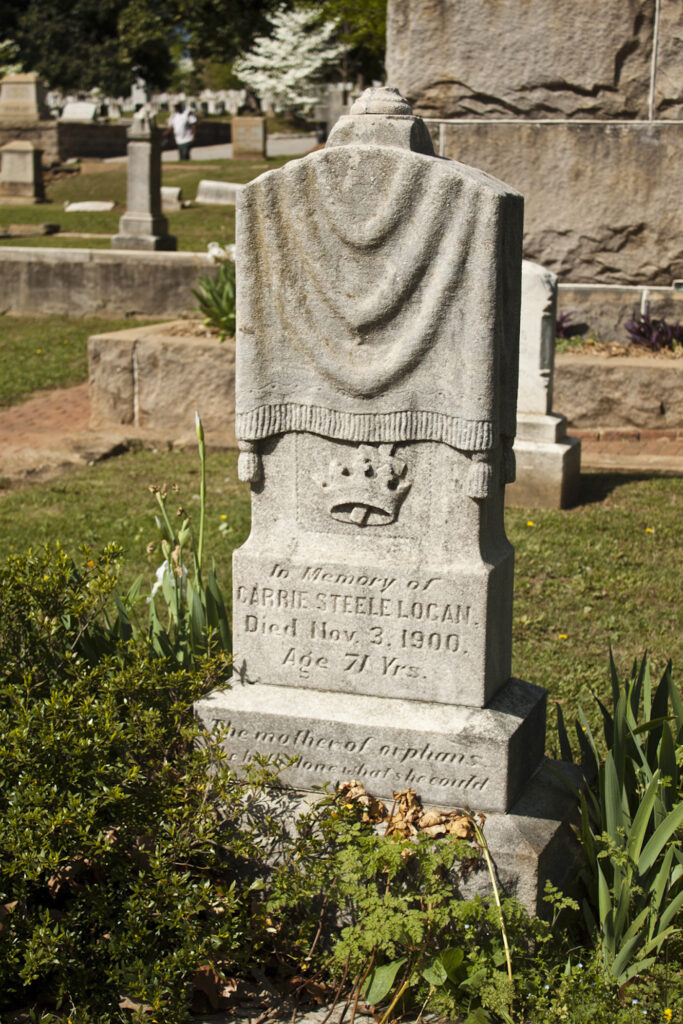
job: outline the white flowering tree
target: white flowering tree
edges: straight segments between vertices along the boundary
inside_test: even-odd
[[[281,8],[269,18],[273,28],[272,35],[256,38],[251,49],[234,63],[233,71],[243,84],[263,100],[270,102],[276,111],[290,110],[309,106],[319,99],[316,87],[323,71],[343,55],[344,47],[333,40],[338,24],[334,21],[327,21],[321,24],[319,11],[309,8],[289,10]]]

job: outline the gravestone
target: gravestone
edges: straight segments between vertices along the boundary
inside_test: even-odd
[[[44,190],[41,161],[42,151],[38,149],[28,140],[16,140],[8,143],[0,149],[0,201],[12,205],[24,205],[36,203],[44,199]]]
[[[128,133],[127,211],[119,221],[119,233],[112,237],[112,249],[176,250],[176,238],[168,234],[168,222],[161,209],[161,137],[154,118],[143,111],[134,117]]]
[[[574,504],[578,497],[580,480],[581,441],[567,435],[567,417],[552,412],[555,339],[557,312],[557,276],[537,263],[523,260],[522,270],[517,431],[514,448],[517,467],[516,480],[506,492],[506,504],[519,506],[564,508]]]
[[[243,184],[206,179],[201,179],[198,185],[195,202],[198,204],[221,205],[235,205],[237,197],[244,188]]]
[[[233,117],[231,124],[232,159],[241,159],[262,158],[266,157],[266,117],[254,116]]]
[[[27,73],[14,73],[5,76],[0,83],[0,124],[16,124],[26,125],[49,119],[50,115],[46,100],[45,89],[44,85],[37,74],[33,72]]]
[[[282,779],[303,792],[337,780],[357,779],[382,799],[410,786],[425,802],[485,811],[500,875],[533,910],[563,826],[543,802],[552,788],[542,770],[546,692],[510,675],[513,553],[503,527],[504,486],[513,478],[523,198],[499,181],[471,167],[434,157],[429,131],[395,89],[370,89],[338,121],[325,148],[247,184],[237,202],[238,305],[236,411],[240,477],[252,484],[252,527],[249,539],[233,556],[234,679],[231,691],[213,693],[196,705],[203,722],[229,722],[227,752],[236,767],[254,753],[299,757]]]
[[[175,212],[183,208],[182,188],[178,186],[161,186],[161,203],[163,212]]]
[[[72,101],[65,105],[59,120],[66,122],[92,123],[97,119],[98,105],[96,102],[86,101]]]

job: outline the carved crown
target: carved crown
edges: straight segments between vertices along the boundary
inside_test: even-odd
[[[337,520],[353,523],[360,526],[385,525],[394,521],[397,517],[399,508],[411,486],[410,482],[405,479],[406,463],[392,454],[393,445],[380,445],[376,447],[363,444],[352,450],[346,458],[332,458],[326,476],[316,482],[325,490],[329,513]]]

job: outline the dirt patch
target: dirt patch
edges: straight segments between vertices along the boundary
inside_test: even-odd
[[[40,392],[20,404],[0,409],[0,489],[5,489],[14,484],[31,480],[45,480],[67,469],[100,460],[124,448],[121,437],[90,431],[88,427],[90,412],[87,382],[72,388]]]

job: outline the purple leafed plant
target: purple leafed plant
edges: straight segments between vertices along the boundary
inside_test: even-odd
[[[561,339],[569,339],[584,332],[585,325],[574,323],[573,318],[574,314],[571,310],[570,312],[558,312],[556,323],[556,338]]]
[[[634,313],[632,318],[624,323],[624,327],[630,337],[632,343],[656,351],[666,349],[673,350],[678,346],[683,345],[683,326],[678,322],[669,325],[664,318],[652,317],[650,313],[650,304],[646,302],[645,311],[641,314]]]

